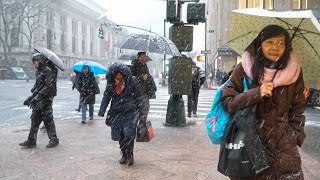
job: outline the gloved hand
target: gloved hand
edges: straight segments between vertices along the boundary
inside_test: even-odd
[[[98,116],[103,117],[104,117],[104,115],[105,113],[101,111],[99,111],[98,114]]]
[[[23,105],[29,105],[32,98],[32,96],[28,97],[23,103]]]
[[[43,106],[41,102],[41,98],[39,94],[37,95],[30,101],[29,106],[30,108],[34,110],[38,110],[41,109],[42,105]]]

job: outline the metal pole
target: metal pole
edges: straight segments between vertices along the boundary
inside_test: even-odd
[[[164,54],[163,65],[162,81],[162,86],[166,86],[166,54]],[[166,19],[164,19],[164,37],[166,37]]]
[[[204,88],[208,88],[207,75],[207,57],[208,59],[207,54],[205,54],[205,79]],[[207,51],[207,19],[205,22],[205,51]]]

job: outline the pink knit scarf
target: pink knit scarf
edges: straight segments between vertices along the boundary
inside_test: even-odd
[[[298,64],[298,60],[296,54],[293,52],[291,52],[288,64],[283,70],[278,70],[278,71],[273,81],[274,85],[274,87],[276,87],[284,85],[288,85],[294,83],[297,79],[299,75],[300,71],[300,65]],[[253,62],[253,58],[250,54],[249,52],[245,51],[242,56],[241,61],[242,61],[242,65],[247,76],[253,78],[251,70]],[[264,70],[264,74],[263,79],[260,80],[260,84],[268,82],[271,82],[273,77],[276,72],[276,69],[270,69],[265,67]]]

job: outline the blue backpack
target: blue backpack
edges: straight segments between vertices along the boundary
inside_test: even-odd
[[[216,91],[211,110],[208,113],[205,119],[205,122],[208,135],[213,144],[220,144],[222,140],[224,132],[226,125],[230,118],[230,114],[224,111],[222,100],[221,98],[223,90],[230,81],[230,79],[228,79],[224,84],[219,87]],[[250,85],[252,83],[252,79],[246,77],[243,81],[244,87],[244,91],[248,90],[247,80],[248,80]]]

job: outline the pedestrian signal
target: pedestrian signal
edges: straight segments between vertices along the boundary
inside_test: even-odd
[[[99,31],[98,38],[103,39],[104,39],[104,35],[102,27],[98,29],[100,30]]]
[[[203,59],[202,55],[198,55],[200,56],[197,56],[197,61],[202,62]]]

